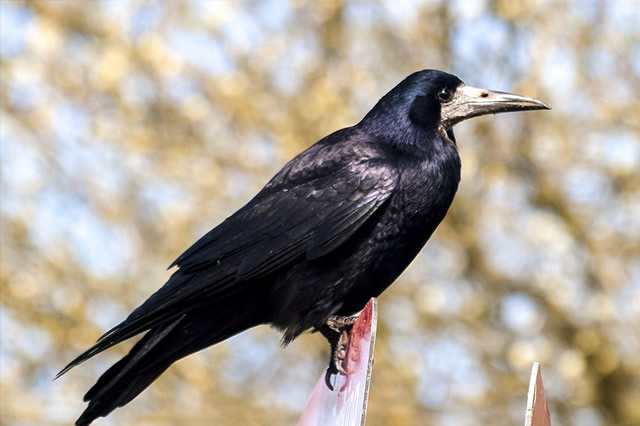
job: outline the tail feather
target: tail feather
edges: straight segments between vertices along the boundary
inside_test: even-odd
[[[207,306],[211,309],[212,297],[212,292],[202,288],[203,285],[212,281],[216,282],[217,303],[225,303],[240,290],[232,287],[235,278],[235,274],[217,275],[220,271],[210,271],[213,275],[204,273],[196,277],[191,274],[178,270],[172,275],[167,283],[146,300],[142,305],[137,308],[123,321],[102,335],[94,346],[74,359],[57,374],[55,380],[74,367],[109,348],[127,339],[148,331],[171,323],[182,316],[186,312],[196,311]],[[187,291],[187,284],[194,287]]]
[[[99,392],[105,393],[112,386],[117,383],[119,379],[132,369],[135,364],[151,350],[169,333],[173,330],[184,317],[184,316],[168,326],[148,333],[136,344],[129,354],[115,364],[101,376],[97,382],[85,395],[83,400],[87,402],[95,398]]]
[[[127,404],[145,389],[170,366],[173,361],[165,359],[147,364],[144,369],[140,369],[140,363],[182,320],[184,316],[169,325],[150,331],[133,347],[129,354],[123,358],[106,371],[84,396],[83,400],[90,403],[76,422],[76,426],[88,425],[97,418],[106,416],[114,410]]]
[[[166,325],[157,326],[149,331],[132,349],[127,355],[107,370],[89,390],[84,397],[84,401],[90,403],[76,422],[76,426],[86,426],[97,418],[106,416],[114,410],[127,404],[143,391],[165,371],[174,362],[188,355],[224,340],[240,332],[264,322],[254,315],[236,315],[225,317],[222,322],[212,321],[211,310],[200,310],[183,316]]]

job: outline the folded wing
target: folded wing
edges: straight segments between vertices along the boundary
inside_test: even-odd
[[[258,285],[261,279],[293,263],[324,256],[341,245],[384,204],[391,194],[397,182],[397,172],[383,153],[372,144],[355,144],[326,145],[318,144],[292,160],[248,204],[200,239],[174,262],[179,268],[162,287],[123,321],[100,338],[96,345],[78,357],[60,372],[58,376],[92,356],[124,340],[160,324],[173,322],[189,311],[205,304],[215,305],[249,285]]]

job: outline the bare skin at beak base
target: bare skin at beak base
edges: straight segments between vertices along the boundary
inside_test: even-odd
[[[549,105],[535,99],[527,97],[509,93],[476,88],[471,86],[461,85],[456,90],[454,95],[450,101],[442,105],[441,116],[441,122],[444,128],[450,128],[456,124],[467,119],[483,115],[507,112],[546,109],[552,109]]]

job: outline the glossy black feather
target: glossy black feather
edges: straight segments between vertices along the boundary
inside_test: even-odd
[[[438,71],[428,70],[411,75],[381,99],[360,123],[327,136],[293,159],[246,205],[199,240],[172,263],[178,267],[167,283],[118,325],[101,337],[96,345],[70,363],[61,373],[112,346],[139,333],[148,332],[128,355],[106,372],[86,395],[89,405],[77,424],[86,424],[128,402],[144,389],[174,361],[258,324],[270,324],[283,331],[283,342],[288,343],[305,330],[322,325],[331,314],[349,315],[361,310],[370,297],[377,296],[395,280],[417,254],[445,215],[453,199],[460,177],[460,162],[452,131],[439,126],[440,105],[434,94],[443,86],[455,88],[462,83],[456,77]]]

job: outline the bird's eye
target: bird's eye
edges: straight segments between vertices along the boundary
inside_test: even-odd
[[[453,91],[449,88],[444,87],[440,90],[437,95],[438,99],[442,102],[446,102],[450,101],[453,97]]]

